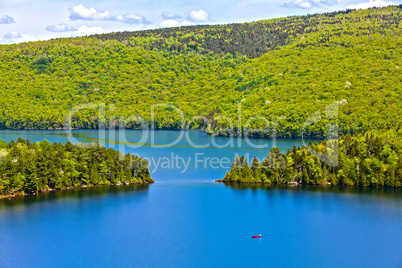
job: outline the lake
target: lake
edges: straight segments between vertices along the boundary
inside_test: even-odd
[[[381,189],[342,187],[294,187],[259,185],[227,185],[211,182],[224,176],[226,169],[222,159],[228,158],[230,163],[236,154],[255,156],[263,158],[274,144],[283,150],[302,145],[301,139],[254,140],[214,138],[199,132],[180,133],[172,131],[141,132],[135,131],[99,133],[93,130],[72,131],[71,141],[89,142],[100,139],[101,143],[125,152],[135,153],[148,158],[153,178],[157,181],[154,185],[97,187],[64,191],[58,191],[0,201],[0,267],[68,267],[72,266],[85,267],[91,266],[148,267],[206,266],[211,267],[277,266],[284,267],[402,267],[402,189]],[[20,137],[34,141],[46,139],[52,142],[65,142],[69,139],[63,131],[4,131],[0,132],[0,138],[8,141]],[[251,239],[252,235],[263,234],[262,239]],[[210,162],[214,157],[222,161],[218,164]]]

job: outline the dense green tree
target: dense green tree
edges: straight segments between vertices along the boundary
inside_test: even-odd
[[[325,152],[329,146],[334,143],[331,141],[323,141],[318,144],[310,144],[301,148],[292,147],[293,149],[287,151],[286,155],[281,152],[278,148],[272,148],[263,161],[259,163],[256,157],[253,158],[251,166],[249,168],[243,157],[236,157],[230,171],[228,171],[223,179],[223,182],[239,182],[248,183],[253,182],[274,183],[279,184],[297,181],[306,184],[319,185],[324,184],[368,187],[366,186],[379,187],[401,187],[402,173],[402,141],[397,127],[379,135],[371,132],[364,134],[345,135],[339,138],[338,164],[334,166],[325,156],[318,157],[312,154],[310,149],[314,149]],[[235,162],[243,162],[240,167],[235,166]],[[277,164],[284,160],[285,164]]]
[[[46,140],[32,144],[29,140],[24,140],[19,138],[17,143],[11,142],[8,144],[1,140],[0,143],[4,145],[0,150],[0,196],[9,195],[30,194],[51,189],[60,189],[80,186],[85,185],[116,184],[120,182],[133,183],[150,183],[154,182],[150,175],[147,162],[142,158],[128,154],[122,158],[121,153],[111,148],[107,149],[97,143],[91,144],[80,144],[74,145],[68,141],[65,145],[58,143],[52,144]],[[132,165],[132,163],[142,163],[137,165]],[[128,161],[134,157],[135,161]]]

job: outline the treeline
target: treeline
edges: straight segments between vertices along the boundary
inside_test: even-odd
[[[237,23],[225,25],[189,26],[129,32],[129,31],[95,35],[98,38],[102,40],[117,40],[122,42],[127,45],[135,46],[139,45],[151,50],[162,50],[172,52],[196,52],[204,55],[210,53],[217,53],[223,55],[230,54],[234,56],[246,56],[249,58],[255,58],[270,51],[289,44],[295,40],[298,36],[320,31],[320,29],[328,26],[339,25],[346,23],[355,23],[355,17],[351,16],[337,16],[349,14],[353,10],[347,10],[320,14],[314,14],[303,16],[293,16],[279,19],[265,20],[249,23]],[[389,14],[375,13],[368,16],[371,20],[386,22],[380,27],[385,28],[393,28],[401,21],[401,16],[389,16]],[[373,26],[373,32],[378,28]]]
[[[318,144],[310,142],[308,146],[296,147],[284,154],[277,148],[271,149],[265,160],[260,162],[255,156],[250,166],[244,156],[235,158],[230,171],[226,173],[223,182],[255,183],[290,184],[325,185],[387,187],[402,187],[402,130],[397,129],[382,135],[378,135],[371,133],[342,136],[339,140],[322,141]]]
[[[189,27],[188,37],[184,35],[187,28],[162,29],[140,33],[126,42],[99,37],[86,37],[35,42],[0,46],[0,129],[56,129],[66,127],[65,120],[70,111],[77,109],[67,127],[83,129],[93,129],[103,125],[107,128],[119,126],[130,129],[150,128],[152,105],[167,104],[155,109],[153,128],[179,130],[187,127],[204,130],[213,135],[247,134],[254,137],[300,137],[301,135],[318,138],[326,137],[329,123],[338,123],[340,134],[353,134],[375,129],[385,129],[402,124],[402,91],[401,87],[402,57],[402,10],[396,6],[385,8],[353,11],[280,19],[233,25]],[[222,48],[223,53],[200,53],[196,51],[171,51],[158,46],[154,48],[147,47],[160,38],[173,44],[181,38],[203,38],[215,35],[214,31],[222,32],[218,41],[231,44],[230,35],[248,37],[254,42],[234,38],[239,45],[236,51],[253,47],[264,34],[265,28],[277,25],[276,30],[287,34],[294,31],[289,42],[256,58],[250,59],[239,54],[234,56]],[[176,106],[184,114],[185,122],[181,122],[181,116],[170,106]],[[338,108],[329,115],[327,107],[334,103]],[[194,116],[203,116],[205,120],[201,119],[191,120]],[[102,104],[105,111],[104,115],[99,114]],[[239,119],[239,104],[242,105]]]
[[[124,155],[112,148],[105,148],[97,143],[89,144],[82,144],[74,145],[68,141],[64,145],[60,143],[51,143],[46,140],[39,142],[31,143],[30,140],[26,140],[19,138],[16,142],[12,141],[8,143],[0,139],[0,196],[8,196],[34,193],[56,189],[66,189],[85,186],[100,185],[141,184],[154,182],[150,175],[148,168],[148,164],[145,159],[129,154]]]
[[[132,46],[141,46],[151,50],[161,50],[180,53],[187,52],[195,52],[204,55],[210,53],[217,53],[223,55],[230,54],[234,56],[246,56],[249,58],[256,58],[269,51],[290,43],[297,35],[317,31],[320,22],[317,18],[324,15],[317,15],[313,16],[293,17],[275,20],[267,20],[250,23],[241,23],[225,25],[203,26],[187,26],[183,27],[151,30],[130,32],[119,32],[115,33],[98,35],[101,40],[118,40]]]

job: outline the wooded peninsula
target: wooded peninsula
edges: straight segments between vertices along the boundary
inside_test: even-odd
[[[51,144],[48,140],[31,143],[31,141],[19,138],[16,142],[12,141],[8,143],[0,139],[0,197],[10,197],[18,195],[34,194],[39,192],[60,189],[68,189],[100,185],[145,184],[154,182],[150,175],[147,162],[142,158],[129,154],[123,155],[122,153],[111,148],[106,148],[97,143],[87,144],[78,144],[74,145],[68,141],[64,144],[58,143]]]
[[[235,158],[230,170],[220,182],[235,183],[264,183],[298,185],[296,184],[316,185],[390,187],[402,187],[402,131],[399,127],[380,134],[375,134],[371,132],[364,134],[344,135],[338,140],[322,140],[319,144],[310,142],[308,146],[296,147],[284,154],[276,147],[271,149],[265,160],[260,162],[255,156],[250,166],[244,156]]]

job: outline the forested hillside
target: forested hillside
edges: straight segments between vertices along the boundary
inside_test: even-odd
[[[121,32],[99,35],[95,36],[103,40],[119,40],[131,45],[140,45],[152,50],[161,50],[183,52],[191,51],[203,54],[214,53],[238,55],[244,55],[250,58],[255,58],[269,51],[290,43],[299,35],[319,31],[320,24],[330,24],[335,23],[334,17],[338,14],[348,14],[350,10],[318,15],[310,15],[299,17],[291,17],[273,20],[267,20],[250,23],[235,24],[211,26],[189,26],[185,27],[129,32]],[[147,42],[143,43],[144,37]]]
[[[106,127],[112,127],[124,122],[125,128],[151,127],[151,105],[156,104],[172,104],[184,112],[187,122],[194,116],[204,116],[210,120],[210,125],[201,120],[196,120],[188,127],[205,129],[210,134],[229,135],[226,117],[232,119],[236,132],[246,133],[245,128],[265,128],[266,124],[261,118],[267,118],[271,128],[262,132],[246,131],[253,136],[272,136],[273,123],[283,116],[276,128],[278,137],[297,137],[302,135],[303,123],[316,112],[314,122],[304,130],[304,134],[313,137],[322,137],[326,135],[326,127],[329,122],[338,122],[341,134],[361,132],[371,129],[385,129],[401,124],[402,73],[402,9],[398,7],[352,11],[269,20],[250,23],[213,26],[198,26],[135,32],[116,33],[97,36],[26,43],[0,46],[0,106],[0,128],[19,129],[52,129],[64,127],[65,116],[77,105],[106,103],[106,118],[100,118],[97,109],[84,109],[76,113],[71,124],[72,128],[97,128],[100,121],[106,120]],[[154,127],[158,129],[181,129],[185,127],[180,120],[180,115],[170,108],[159,107],[156,111]],[[326,109],[331,103],[339,108],[339,116],[329,115]],[[238,107],[241,103],[242,114],[238,123]],[[141,125],[139,118],[134,119],[133,114],[145,119],[145,123]]]
[[[31,143],[29,140],[18,139],[17,142],[12,141],[8,143],[0,139],[0,197],[3,196],[34,193],[47,190],[69,188],[93,185],[97,185],[150,183],[154,182],[149,173],[147,162],[142,158],[128,154],[124,155],[112,148],[106,148],[96,143],[83,145],[73,145],[70,141],[65,144],[57,143],[52,144],[47,141]]]

